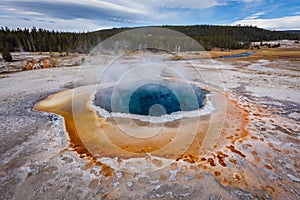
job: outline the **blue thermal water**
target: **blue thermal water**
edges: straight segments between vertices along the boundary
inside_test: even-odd
[[[246,57],[254,54],[256,52],[246,52],[248,53],[237,54],[225,56],[221,56],[218,58],[231,58]]]
[[[141,86],[133,89],[131,87],[116,91],[114,87],[107,88],[101,89],[96,93],[95,98],[95,105],[109,112],[126,113],[138,115],[155,116],[160,116],[177,112],[182,111],[190,111],[197,110],[203,107],[205,102],[205,95],[209,92],[194,85],[178,82],[166,81],[162,83],[148,83]]]

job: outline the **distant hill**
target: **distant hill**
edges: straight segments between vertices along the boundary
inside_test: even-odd
[[[293,33],[299,33],[300,35],[300,30],[286,30],[286,32]]]
[[[32,51],[36,52],[53,51],[83,52],[87,53],[99,43],[115,34],[128,30],[133,28],[116,28],[84,33],[78,33],[51,31],[42,29],[38,29],[34,27],[31,29],[22,29],[10,30],[6,27],[0,29],[0,51],[6,50],[11,51]],[[249,48],[251,42],[287,39],[296,40],[300,40],[300,33],[296,31],[271,31],[249,26],[225,26],[203,25],[195,25],[193,26],[159,26],[159,27],[172,29],[187,35],[191,37],[201,44],[206,50],[209,50],[216,47],[221,48],[232,49]]]

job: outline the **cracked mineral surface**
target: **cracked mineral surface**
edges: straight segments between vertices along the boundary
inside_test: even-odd
[[[175,152],[185,140],[176,140],[172,133],[178,126],[177,122],[166,122],[159,138],[154,138],[148,147],[167,143],[169,139],[177,143],[167,151],[156,153],[146,149],[136,156],[137,146],[141,147],[145,143],[129,139],[125,140],[113,119],[97,117],[88,103],[91,93],[88,86],[73,89],[73,82],[80,67],[64,67],[5,74],[0,76],[1,96],[0,135],[1,139],[0,152],[0,187],[1,199],[207,199],[300,199],[300,193],[300,103],[300,89],[299,80],[300,52],[299,47],[292,50],[284,48],[260,50],[246,58],[215,59],[212,66],[194,58],[188,58],[189,53],[182,53],[183,60],[170,60],[170,62],[183,63],[187,69],[197,68],[204,74],[213,77],[219,72],[222,76],[223,87],[214,84],[213,79],[207,79],[207,87],[213,94],[211,98],[217,113],[222,111],[218,110],[218,102],[220,98],[226,102],[224,122],[217,140],[203,154],[199,149],[203,142],[203,136],[199,133],[205,133],[207,121],[212,122],[210,116],[199,116],[202,126],[196,133],[188,149],[179,155]],[[85,98],[81,98],[84,103],[81,110],[87,119],[95,120],[96,128],[107,131],[106,139],[111,140],[116,145],[130,153],[124,155],[110,146],[102,147],[93,151],[85,149],[85,139],[93,143],[96,148],[99,141],[95,142],[92,137],[76,137],[76,134],[84,134],[80,128],[72,129],[72,110],[69,103],[74,90],[81,90]],[[189,125],[195,118],[182,120],[185,132],[193,131]],[[137,59],[139,52],[126,60]],[[138,122],[134,125],[148,127],[142,122]],[[79,125],[90,127],[83,120]],[[162,56],[165,61],[168,56]],[[194,83],[198,83],[195,76]],[[48,112],[38,112],[43,110]]]

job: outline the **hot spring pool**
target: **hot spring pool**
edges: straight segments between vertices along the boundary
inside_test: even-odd
[[[182,112],[196,111],[201,109],[205,105],[207,97],[208,91],[196,86],[196,85],[179,82],[169,81],[164,81],[160,83],[148,83],[137,86],[134,84],[130,84],[125,87],[124,86],[119,88],[115,87],[102,88],[96,91],[94,103],[98,110],[101,110],[100,115],[110,115],[113,113],[117,113],[128,117],[131,116],[140,116],[143,120],[143,116],[160,117],[168,115],[175,115]]]

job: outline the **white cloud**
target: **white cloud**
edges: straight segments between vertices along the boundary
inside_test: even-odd
[[[5,19],[0,22],[0,26],[19,27],[31,27],[33,26],[51,29],[76,31],[85,30],[94,30],[111,26],[119,27],[124,26],[156,25],[165,24],[196,23],[198,19],[200,23],[205,23],[206,18],[213,21],[213,17],[219,18],[234,15],[234,13],[226,13],[226,7],[222,13],[214,13],[214,10],[204,10],[222,5],[231,6],[232,2],[240,2],[243,9],[244,4],[250,4],[263,1],[264,0],[188,0],[184,1],[180,0],[148,0],[144,1],[136,0],[52,0],[1,0],[0,11],[0,16]],[[269,29],[294,29],[299,28],[299,12],[294,13],[295,17],[286,17],[274,19],[261,19],[264,14],[263,12],[257,12],[242,20],[234,22],[234,24],[256,25],[256,26]],[[196,12],[200,13],[211,14],[210,16],[204,16],[203,19],[195,14]],[[250,9],[246,6],[245,12],[250,12],[255,9]],[[230,19],[239,19],[235,16]],[[185,10],[192,9],[193,11]]]
[[[88,19],[73,19],[75,20],[59,19],[47,18],[35,19],[29,18],[31,19],[23,18],[23,19],[11,17],[12,16],[6,16],[5,19],[6,23],[9,24],[9,28],[17,29],[18,28],[31,28],[34,26],[40,28],[46,29],[49,30],[64,31],[79,32],[85,31],[85,32],[89,31],[105,29],[113,28],[112,26],[108,26],[104,24],[99,23],[98,19],[96,21]],[[20,27],[20,23],[21,24],[23,25]]]
[[[289,16],[285,17],[269,19],[246,19],[237,21],[232,24],[237,25],[237,24],[244,25],[251,25],[266,29],[285,30],[291,30],[289,29],[297,30],[295,29],[300,30],[300,26],[299,22],[300,20],[300,16]]]
[[[9,12],[11,12],[15,14],[26,15],[41,16],[43,16],[43,14],[39,12],[28,11],[22,10],[15,8],[7,6],[1,6],[2,8],[0,9],[3,9]]]
[[[0,5],[0,16],[7,16],[5,21],[1,21],[0,26],[8,26],[13,28],[18,27],[31,27],[33,26],[51,29],[77,31],[84,30],[95,30],[101,28],[108,28],[116,24],[129,23],[143,23],[143,19],[149,18],[149,10],[145,7],[130,3],[123,4],[112,2],[96,0],[67,0],[69,1],[61,0],[46,0],[42,1],[38,0],[3,0],[2,5]],[[109,26],[105,25],[109,24]]]
[[[60,12],[57,17],[62,16],[64,12],[68,15],[72,16],[72,13],[68,12],[68,10],[72,10],[78,12],[80,12],[79,8],[87,9],[90,11],[95,12],[98,10],[98,15],[111,13],[113,17],[119,14],[125,16],[135,16],[142,15],[147,16],[149,13],[147,8],[142,6],[136,6],[138,5],[127,2],[127,4],[121,4],[118,2],[123,0],[119,0],[108,2],[110,1],[94,0],[67,0],[69,1],[61,0],[46,0],[42,1],[38,0],[3,0],[1,7],[5,10],[13,14],[17,14],[28,15],[31,13],[33,15],[40,15],[39,11],[46,14],[45,15],[51,16],[51,14]],[[86,10],[82,10],[83,14]],[[74,12],[73,15],[77,15]],[[92,15],[91,13],[87,13],[88,14]]]
[[[221,0],[184,0],[186,1],[180,0],[149,0],[145,1],[135,0],[108,0],[109,2],[113,2],[116,4],[125,6],[129,6],[131,5],[136,8],[148,9],[152,10],[158,8],[178,8],[199,9],[203,9],[212,7],[224,4],[219,1]]]
[[[197,9],[201,9],[210,8],[215,6],[222,5],[218,0],[209,0],[211,1],[203,0],[184,0],[186,1],[178,0],[162,0],[164,1],[158,0],[153,0],[154,6],[158,7],[177,8],[182,8]]]
[[[239,0],[239,1],[248,3],[257,1],[258,2],[263,1],[261,0]]]
[[[21,27],[28,27],[29,24],[33,24],[31,26],[52,28],[56,24],[59,30],[66,28],[74,29],[66,19],[76,21],[81,20],[85,22],[76,24],[77,29],[81,30],[80,27],[84,30],[88,27],[92,27],[88,30],[95,30],[95,24],[109,24],[117,26],[122,23],[129,24],[156,24],[172,22],[176,19],[183,17],[182,8],[191,9],[203,9],[221,5],[220,0],[188,0],[184,1],[180,0],[151,0],[147,1],[133,0],[79,0],[46,0],[42,1],[38,0],[3,0],[3,1],[1,6],[5,12],[1,14],[11,16],[14,20],[2,22],[1,26],[6,26],[15,27],[18,21]],[[59,22],[64,23],[58,26]],[[82,12],[79,11],[82,7]]]
[[[57,2],[68,3],[83,5],[90,6],[112,10],[125,12],[133,14],[145,14],[146,12],[146,10],[145,9],[141,9],[141,7],[137,8],[132,7],[131,4],[123,5],[119,4],[119,2],[117,1],[110,2],[106,1],[94,0],[79,0],[81,1],[75,0],[71,0],[67,1],[63,0],[52,0],[51,3]]]
[[[245,20],[251,20],[256,19],[265,14],[262,12],[257,12],[259,13],[254,13],[254,14],[246,18]]]
[[[235,2],[239,2],[248,3],[257,2],[261,2],[264,0],[223,0],[226,2],[230,2],[230,1]]]

